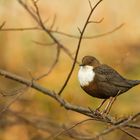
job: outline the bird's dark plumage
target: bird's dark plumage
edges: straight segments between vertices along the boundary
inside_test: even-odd
[[[95,74],[95,75],[92,82],[91,80],[88,85],[82,86],[81,86],[84,91],[90,95],[94,97],[105,99],[109,98],[110,97],[116,97],[114,96],[119,95],[127,91],[131,88],[139,84],[140,84],[140,80],[130,80],[126,79],[123,77],[115,70],[109,66],[104,64],[100,64],[100,63],[95,57],[89,56],[85,56],[82,61],[82,67],[87,66],[93,66],[93,71]]]

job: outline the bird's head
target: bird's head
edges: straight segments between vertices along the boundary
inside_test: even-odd
[[[81,67],[92,66],[94,68],[100,65],[100,63],[95,57],[91,56],[84,56],[82,60],[82,63],[80,65]]]

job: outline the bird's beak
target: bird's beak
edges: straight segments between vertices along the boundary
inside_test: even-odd
[[[79,66],[84,66],[84,64],[80,64]]]

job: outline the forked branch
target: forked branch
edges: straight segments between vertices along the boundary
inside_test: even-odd
[[[83,27],[82,30],[79,28],[78,29],[80,33],[80,37],[78,43],[75,56],[74,61],[73,63],[70,71],[62,87],[58,93],[60,96],[61,94],[67,85],[68,82],[72,74],[75,67],[75,66],[77,59],[78,55],[81,44],[81,43],[83,36],[88,24],[90,23],[90,19],[94,11],[97,7],[103,0],[99,0],[92,9],[91,3],[89,0],[89,4],[91,8],[91,10],[88,16],[87,17],[87,18]]]

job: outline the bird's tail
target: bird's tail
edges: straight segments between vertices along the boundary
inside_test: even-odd
[[[133,86],[135,86],[139,84],[140,84],[140,80],[128,80],[128,83]]]

